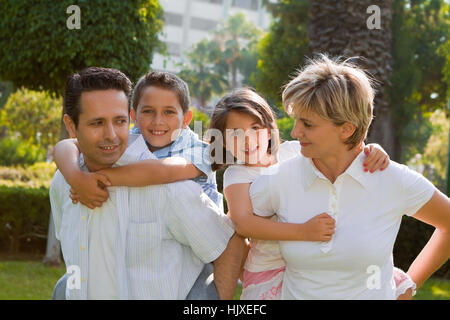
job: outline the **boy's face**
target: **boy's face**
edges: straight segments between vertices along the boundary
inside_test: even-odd
[[[128,142],[129,116],[128,115],[128,99],[123,91],[115,90],[99,90],[81,93],[81,107],[78,124],[77,128],[72,120],[66,113],[64,116],[64,123],[72,138],[77,138],[80,150],[83,154],[87,166],[90,171],[95,171],[110,167],[115,163],[126,150]]]
[[[150,146],[150,150],[153,151],[163,148],[172,143],[178,136],[180,132],[176,129],[183,129],[188,126],[192,118],[192,112],[189,110],[184,114],[178,98],[176,94],[170,90],[154,86],[149,86],[143,90],[138,104],[137,111],[131,109],[131,116],[133,121],[140,130],[144,138]]]

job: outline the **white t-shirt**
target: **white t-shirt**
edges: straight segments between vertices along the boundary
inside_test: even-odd
[[[412,215],[430,200],[435,191],[434,186],[423,176],[403,165],[391,162],[385,171],[368,174],[363,171],[364,154],[362,151],[344,173],[340,175],[333,185],[316,167],[311,160],[300,155],[271,167],[271,173],[257,178],[251,185],[250,192],[254,213],[263,216],[272,216],[275,212],[281,222],[302,223],[325,211],[336,219],[336,229],[332,240],[328,243],[301,241],[280,241],[282,255],[286,262],[286,270],[282,290],[282,299],[395,299],[395,285],[393,281],[393,248],[403,215]]]
[[[252,246],[247,258],[244,268],[251,272],[259,272],[276,269],[285,266],[285,264],[282,258],[278,241],[258,240],[252,239],[251,244]],[[268,169],[264,167],[250,167],[243,165],[232,165],[224,172],[223,185],[224,191],[229,185],[244,183],[251,183]],[[300,145],[298,141],[288,141],[281,144],[277,156],[277,161],[283,161],[296,156],[300,153]],[[277,220],[277,216],[273,215],[272,220]]]

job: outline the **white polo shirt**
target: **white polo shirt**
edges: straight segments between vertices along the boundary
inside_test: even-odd
[[[412,215],[430,199],[435,191],[434,186],[421,175],[405,166],[392,161],[385,171],[368,174],[363,171],[364,154],[362,151],[344,173],[340,175],[333,185],[316,167],[311,160],[301,155],[271,167],[268,173],[259,177],[251,186],[250,191],[253,208],[255,213],[262,216],[270,216],[276,213],[281,222],[302,223],[325,211],[336,219],[336,229],[332,240],[328,243],[300,241],[280,241],[282,255],[287,265],[282,290],[282,299],[395,299],[395,286],[393,280],[393,247],[403,215]]]

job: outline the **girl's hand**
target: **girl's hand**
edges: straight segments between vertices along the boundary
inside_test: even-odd
[[[382,147],[377,144],[370,144],[364,147],[364,152],[367,158],[364,163],[364,171],[368,171],[372,173],[378,169],[381,171],[385,169],[389,164],[390,159],[389,156]]]
[[[91,173],[83,173],[78,183],[72,187],[70,191],[71,193],[70,197],[71,197],[73,203],[81,202],[84,205],[93,210],[96,207],[101,207],[103,202],[104,202],[109,198],[109,194],[106,187],[111,185],[107,177],[103,175],[98,173],[93,172]]]
[[[302,223],[305,241],[320,241],[327,242],[331,240],[333,235],[335,232],[335,220],[330,216],[326,213],[322,213],[312,218],[303,224]]]

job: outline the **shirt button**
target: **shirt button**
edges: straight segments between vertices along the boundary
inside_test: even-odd
[[[85,281],[85,278],[83,276],[81,279],[82,283],[86,282]]]
[[[80,248],[83,252],[85,250],[85,246],[81,246]]]
[[[81,220],[85,221],[86,220],[86,216],[82,216],[81,219]]]

